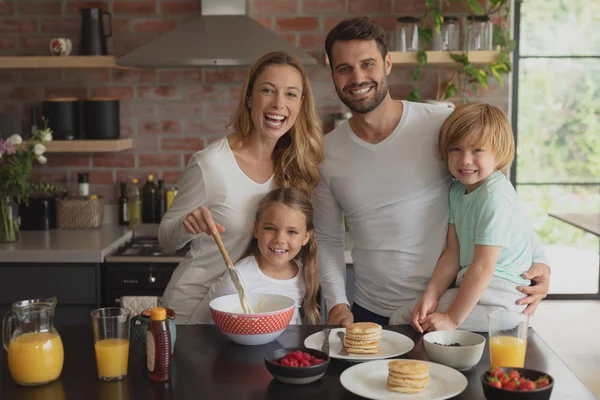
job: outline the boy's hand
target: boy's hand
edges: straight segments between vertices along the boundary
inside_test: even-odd
[[[434,313],[438,303],[436,299],[430,296],[424,295],[418,302],[415,306],[413,310],[411,321],[412,325],[418,332],[423,333],[424,331],[422,324],[425,320],[428,314]]]
[[[448,313],[432,313],[427,316],[425,320],[421,325],[425,332],[426,331],[452,330],[456,330],[458,326],[450,317]]]

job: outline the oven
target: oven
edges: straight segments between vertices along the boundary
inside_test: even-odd
[[[113,254],[105,258],[105,262],[102,279],[103,283],[103,300],[104,306],[120,306],[121,296],[154,296],[161,297],[175,269],[184,258],[189,249],[189,245],[173,253],[165,253],[160,246],[156,237],[135,237],[132,241],[127,243]]]

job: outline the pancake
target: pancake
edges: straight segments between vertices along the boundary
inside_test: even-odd
[[[346,332],[343,345],[346,352],[353,354],[375,354],[379,353],[379,342],[381,338],[382,331],[382,327],[376,323],[366,322],[352,323],[346,327]]]
[[[387,390],[404,393],[418,393],[425,389],[430,384],[430,377],[429,373],[430,365],[423,362],[412,360],[395,360],[388,363],[388,375],[386,383]]]

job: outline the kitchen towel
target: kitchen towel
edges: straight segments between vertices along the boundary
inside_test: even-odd
[[[132,316],[140,314],[144,310],[150,308],[159,306],[161,298],[157,296],[121,296],[121,307],[129,310],[132,314]]]

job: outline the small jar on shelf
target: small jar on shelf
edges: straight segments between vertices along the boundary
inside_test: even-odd
[[[420,19],[415,17],[407,16],[397,17],[397,23],[393,43],[392,50],[404,52],[413,51],[419,51],[419,29]]]
[[[440,51],[448,51],[459,50],[459,29],[458,18],[454,16],[443,16],[443,23],[441,32],[434,31],[433,50]]]
[[[493,50],[493,26],[488,15],[483,15],[467,16],[467,50],[472,51],[478,51]]]

